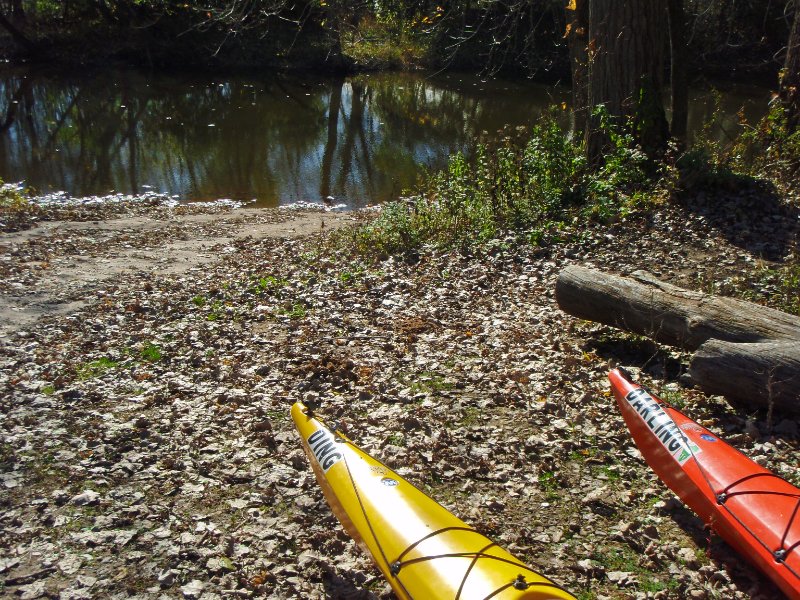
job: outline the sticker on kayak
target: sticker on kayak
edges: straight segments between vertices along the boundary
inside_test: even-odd
[[[680,429],[659,403],[642,388],[638,388],[626,394],[625,399],[639,415],[647,426],[681,466],[694,455],[702,452],[699,447],[685,438]]]
[[[313,433],[309,437],[307,441],[317,461],[325,473],[337,462],[342,459],[342,455],[337,449],[338,444],[331,433],[323,429],[319,429]]]

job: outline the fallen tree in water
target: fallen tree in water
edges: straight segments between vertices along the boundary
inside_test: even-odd
[[[662,282],[639,270],[630,277],[623,277],[579,266],[569,266],[560,273],[556,286],[556,299],[562,311],[577,317],[602,323],[649,337],[657,341],[695,352],[690,364],[689,373],[697,385],[707,393],[723,395],[737,402],[795,412],[800,411],[800,318],[774,309],[735,299],[720,297],[681,288]]]

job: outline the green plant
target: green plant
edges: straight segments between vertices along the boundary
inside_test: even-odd
[[[658,396],[668,404],[679,410],[683,410],[686,405],[685,395],[678,389],[672,389],[664,387],[658,391]]]
[[[291,319],[301,319],[306,317],[308,312],[307,308],[301,303],[294,303],[291,307],[287,308],[283,308],[276,312],[281,315],[287,316]]]
[[[342,50],[344,54],[358,63],[372,67],[395,68],[405,68],[420,64],[431,51],[431,43],[434,39],[431,28],[443,15],[443,8],[438,6],[432,11],[423,12],[418,10],[412,15],[398,4],[378,2],[375,6],[375,10],[362,16],[354,27],[345,29],[341,38]]]
[[[784,107],[778,101],[771,104],[769,112],[753,127],[749,126],[741,115],[740,119],[743,132],[736,139],[726,157],[733,168],[742,173],[767,179],[779,187],[792,190],[797,188],[797,176],[800,172],[800,130],[789,125],[787,113]]]
[[[607,547],[591,557],[596,560],[609,570],[631,572],[638,572],[641,570],[638,563],[639,557],[630,546],[617,546],[613,547]]]
[[[433,393],[452,390],[455,385],[446,380],[445,376],[431,371],[423,371],[418,373],[404,373],[398,375],[398,381],[403,385],[408,387],[413,394],[420,394]]]
[[[272,275],[268,275],[262,277],[254,278],[254,283],[250,290],[254,293],[273,293],[280,289],[285,287],[289,283],[286,279],[277,277]]]
[[[76,372],[78,379],[83,380],[94,378],[99,376],[109,369],[115,368],[120,365],[118,362],[106,357],[102,357],[102,358],[86,363],[78,368]]]
[[[595,117],[599,119],[600,126],[609,140],[609,145],[603,157],[603,163],[599,169],[588,173],[585,179],[586,196],[582,212],[585,217],[605,222],[627,215],[638,206],[645,203],[648,196],[652,195],[657,183],[663,181],[664,174],[636,143],[632,123],[620,124],[613,121],[605,108],[601,106],[595,109]]]
[[[578,450],[574,450],[570,452],[569,457],[571,461],[576,462],[584,462],[590,458],[594,457],[598,453],[597,449],[593,447],[591,447]]]
[[[538,481],[539,485],[545,493],[546,499],[551,500],[557,499],[560,486],[554,473],[550,471],[543,471],[538,476]]]
[[[216,321],[221,319],[224,315],[224,306],[223,302],[219,300],[215,300],[210,307],[210,311],[205,318],[209,321]]]
[[[460,424],[467,427],[475,425],[480,422],[481,411],[475,407],[468,407],[464,409]]]
[[[207,301],[205,297],[201,295],[195,295],[191,300],[191,301],[194,305],[198,307],[202,307],[205,306],[206,302]]]
[[[146,342],[141,349],[139,353],[140,358],[148,362],[155,362],[159,361],[163,357],[162,352],[159,346],[151,342]]]
[[[460,153],[452,156],[446,169],[426,175],[412,199],[386,204],[378,218],[347,233],[344,239],[361,255],[383,258],[392,255],[414,256],[425,245],[466,250],[480,246],[491,251],[503,251],[512,243],[546,244],[563,239],[568,230],[566,223],[588,218],[605,221],[623,217],[660,194],[652,193],[667,185],[666,171],[656,167],[634,143],[630,125],[617,125],[600,112],[600,123],[607,131],[612,146],[599,170],[587,164],[583,144],[574,142],[562,126],[563,117],[557,108],[550,111],[530,130],[520,128],[503,130],[498,138],[478,144],[471,159]]]
[[[673,579],[669,582],[664,582],[654,577],[647,575],[642,575],[639,579],[638,589],[641,591],[653,593],[668,589],[670,589],[670,584],[674,582],[671,589],[674,589],[676,583]]]
[[[757,270],[758,288],[767,292],[766,298],[758,298],[773,307],[795,315],[800,315],[800,256],[795,255],[784,265],[773,267],[764,265]]]
[[[398,432],[392,432],[387,438],[387,443],[398,446],[406,446],[406,441],[405,437],[402,433]]]
[[[337,277],[340,282],[344,284],[350,284],[363,277],[365,274],[363,267],[358,267],[353,270],[346,270],[339,273]]]
[[[15,185],[5,183],[0,178],[0,210],[4,211],[24,211],[30,209],[32,206],[29,199],[25,196],[21,188]]]
[[[621,476],[618,469],[612,465],[599,465],[592,470],[597,474],[602,474],[608,481],[613,482],[621,480]]]

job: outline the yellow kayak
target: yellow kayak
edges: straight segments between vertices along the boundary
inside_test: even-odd
[[[332,431],[301,403],[292,406],[292,417],[303,441],[303,445],[317,479],[331,508],[348,533],[370,555],[400,599],[423,600],[486,600],[490,598],[501,600],[538,600],[575,599],[573,595],[526,565],[469,526],[383,464],[362,451],[339,432]]]

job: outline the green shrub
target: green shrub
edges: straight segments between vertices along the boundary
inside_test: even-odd
[[[30,202],[19,187],[14,185],[4,183],[0,178],[0,210],[7,211],[11,211],[26,210],[30,208]]]
[[[428,175],[413,198],[385,205],[379,217],[354,231],[349,239],[360,253],[381,258],[397,254],[415,254],[424,244],[436,247],[465,249],[483,246],[493,240],[512,240],[540,245],[559,238],[565,227],[564,223],[576,217],[604,220],[612,220],[629,212],[652,192],[663,175],[633,143],[633,135],[621,128],[613,128],[607,119],[602,120],[613,146],[600,170],[591,170],[586,161],[583,145],[572,140],[561,124],[557,110],[551,110],[528,132],[527,128],[504,129],[498,139],[478,144],[471,161],[462,153],[452,156],[445,170]]]
[[[42,207],[30,201],[27,191],[14,184],[6,184],[0,178],[0,231],[10,232],[30,228],[43,214]]]
[[[790,127],[785,109],[776,101],[771,106],[767,115],[754,127],[749,127],[742,118],[744,130],[732,146],[729,161],[734,169],[744,174],[769,180],[780,189],[795,190],[798,184],[797,179],[800,174],[800,130]]]
[[[749,294],[751,299],[763,302],[773,307],[795,315],[800,315],[800,256],[794,254],[781,266],[762,266],[757,269],[756,274],[758,281],[758,288],[763,291],[759,294]]]

